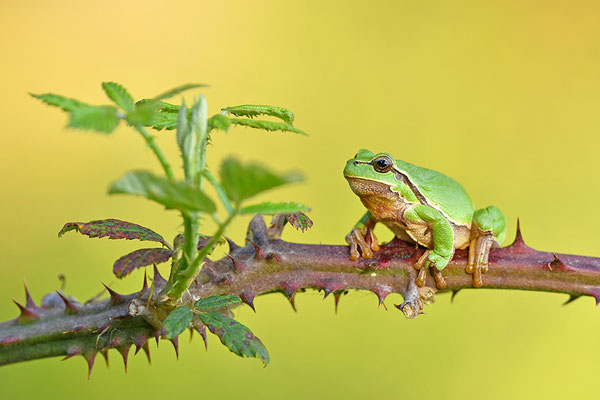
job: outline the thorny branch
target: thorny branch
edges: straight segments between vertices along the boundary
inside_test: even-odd
[[[326,296],[333,294],[337,303],[341,294],[350,289],[374,291],[381,305],[390,293],[401,293],[410,307],[397,306],[409,317],[416,317],[418,313],[419,294],[414,285],[415,272],[413,265],[424,249],[396,240],[384,245],[371,259],[349,260],[347,246],[292,243],[279,240],[280,230],[266,227],[263,218],[257,215],[250,223],[245,246],[241,247],[229,240],[230,253],[218,261],[207,260],[183,301],[189,301],[218,294],[237,295],[252,308],[255,296],[275,292],[283,292],[293,305],[296,292],[307,288],[323,290]],[[166,282],[155,269],[152,286],[148,287],[145,279],[141,291],[127,295],[120,295],[108,288],[110,299],[82,304],[58,292],[44,297],[41,306],[36,305],[27,290],[25,305],[18,304],[21,314],[15,320],[0,323],[0,365],[61,355],[67,358],[77,355],[84,355],[91,370],[97,352],[105,354],[111,348],[116,348],[122,355],[126,366],[130,346],[135,345],[136,353],[142,348],[149,357],[148,339],[154,336],[157,341],[162,334],[161,323],[172,307],[153,300]],[[489,271],[484,276],[484,288],[535,290],[570,294],[570,301],[582,296],[593,296],[600,303],[600,258],[540,252],[526,246],[519,231],[511,246],[491,250]],[[444,291],[456,291],[471,287],[473,277],[465,273],[467,251],[457,251],[452,261],[443,271],[448,286]],[[421,297],[430,298],[437,291],[433,277],[429,276],[426,282],[427,293],[420,291]],[[205,339],[206,327],[201,323],[195,323],[194,327]],[[177,351],[177,337],[172,341]]]

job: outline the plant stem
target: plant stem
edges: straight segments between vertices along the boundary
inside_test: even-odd
[[[193,278],[197,275],[200,265],[206,256],[212,251],[214,246],[224,233],[226,228],[237,214],[237,210],[234,210],[234,213],[230,214],[227,220],[221,224],[215,233],[208,242],[198,253],[194,259],[190,262],[183,259],[177,271],[173,273],[163,292],[172,301],[178,301],[182,295],[189,287]]]
[[[169,163],[164,155],[156,143],[153,137],[146,131],[144,127],[136,124],[134,127],[143,137],[150,148],[154,153],[158,159],[162,166],[166,175],[171,181],[175,181],[175,176]]]
[[[397,240],[382,246],[371,259],[349,260],[348,246],[292,243],[270,238],[262,218],[256,217],[250,222],[248,239],[253,241],[242,248],[232,243],[229,256],[215,261],[206,259],[200,275],[188,288],[192,296],[200,298],[221,294],[237,295],[251,305],[254,296],[281,291],[292,301],[296,292],[305,288],[318,289],[335,296],[349,289],[372,290],[382,303],[391,292],[405,295],[416,274],[413,265],[425,249]],[[0,323],[0,365],[60,355],[93,355],[99,351],[115,347],[123,352],[133,344],[140,347],[161,330],[131,311],[131,303],[137,301],[147,305],[150,291],[146,288],[140,292],[77,306],[77,313],[68,313],[61,304],[45,308],[30,308],[36,317],[28,323],[19,323],[18,319]],[[542,252],[526,247],[519,234],[511,246],[491,250],[489,271],[483,275],[484,289],[512,289],[561,293],[568,294],[572,300],[580,296],[591,296],[600,301],[600,258]],[[472,275],[465,273],[468,255],[466,250],[458,250],[452,261],[443,271],[448,287],[443,291],[476,290],[483,296],[491,291],[472,288]],[[162,308],[148,308],[161,322],[174,305],[164,304]],[[197,257],[205,257],[218,238],[216,234]],[[154,276],[157,292],[161,290],[164,279],[158,275]],[[436,291],[433,276],[428,276],[425,285]]]
[[[223,188],[220,184],[208,169],[204,170],[204,174],[208,180],[215,189],[220,200],[227,211],[229,215],[234,212],[234,208],[228,198]]]

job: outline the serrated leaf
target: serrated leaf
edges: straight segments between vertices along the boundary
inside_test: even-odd
[[[89,236],[91,238],[98,238],[107,237],[111,239],[120,239],[148,241],[153,241],[161,243],[168,247],[169,245],[162,236],[148,228],[129,222],[116,219],[93,220],[87,223],[77,222],[69,222],[65,224],[58,234],[59,239],[65,233],[72,230],[76,230],[82,234]]]
[[[257,194],[276,187],[286,184],[301,181],[303,178],[301,174],[294,172],[279,174],[273,172],[258,164],[248,164],[244,165],[234,158],[228,158],[222,163],[220,173],[221,179],[221,183],[228,197],[233,201],[238,203]]]
[[[239,214],[264,214],[269,215],[281,213],[294,213],[302,211],[307,211],[310,209],[308,207],[302,204],[293,202],[281,202],[279,203],[267,202],[257,204],[243,207],[239,209]]]
[[[122,278],[128,275],[136,269],[149,265],[162,263],[167,261],[172,257],[173,253],[171,250],[162,248],[148,248],[144,249],[140,249],[121,257],[114,263],[113,272],[117,278]]]
[[[103,82],[102,85],[103,88],[108,97],[117,105],[125,111],[128,112],[132,111],[134,107],[134,101],[132,97],[125,88],[121,85],[115,82]]]
[[[77,100],[54,94],[49,93],[45,94],[34,94],[30,93],[31,96],[41,100],[45,103],[49,105],[55,106],[67,111],[71,112],[77,108],[88,105]]]
[[[280,131],[297,133],[303,135],[308,136],[306,133],[288,124],[280,122],[276,122],[259,120],[244,119],[236,118],[230,118],[231,124],[249,127],[269,131]]]
[[[171,89],[153,98],[156,100],[160,100],[172,97],[184,91],[195,88],[203,87],[207,87],[209,85],[201,84],[184,84]]]
[[[166,331],[165,337],[170,340],[176,337],[188,328],[191,322],[193,317],[193,313],[191,309],[187,306],[182,306],[172,310],[162,323],[163,327]]]
[[[266,105],[239,105],[241,106],[226,107],[221,110],[231,113],[232,115],[252,118],[261,115],[269,115],[281,119],[287,124],[292,125],[295,118],[293,113],[288,109],[281,107]]]
[[[231,120],[223,115],[219,114],[217,114],[208,119],[208,124],[209,130],[216,129],[221,130],[227,132],[231,124]]]
[[[304,231],[309,229],[313,226],[313,222],[307,215],[302,212],[292,213],[286,214],[286,219],[288,223],[298,230]]]
[[[203,312],[211,311],[241,303],[241,299],[237,296],[231,295],[216,295],[205,298],[199,300],[195,302],[194,307],[196,309]]]
[[[263,343],[244,325],[217,312],[210,312],[206,313],[201,313],[199,317],[212,333],[217,335],[223,344],[236,354],[243,357],[256,357],[261,359],[266,367],[269,362],[269,355]]]
[[[86,105],[77,107],[71,111],[70,118],[68,125],[70,127],[87,130],[91,130],[104,133],[111,133],[117,126],[120,120],[115,107],[109,106],[93,106]]]
[[[159,177],[148,171],[134,171],[125,175],[112,184],[109,189],[109,194],[125,194],[140,195],[163,205],[168,209],[178,209],[182,211],[199,211],[211,213],[216,212],[216,207],[212,200],[197,188],[184,182],[173,182],[163,177]]]

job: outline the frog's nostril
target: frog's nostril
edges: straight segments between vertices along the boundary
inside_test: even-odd
[[[356,161],[353,162],[354,165],[358,165],[358,162]]]

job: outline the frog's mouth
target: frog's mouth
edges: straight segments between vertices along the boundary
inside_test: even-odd
[[[353,192],[359,196],[364,197],[369,197],[373,196],[390,198],[394,196],[394,192],[390,188],[389,184],[384,183],[375,181],[370,179],[366,179],[347,175],[346,178]]]

